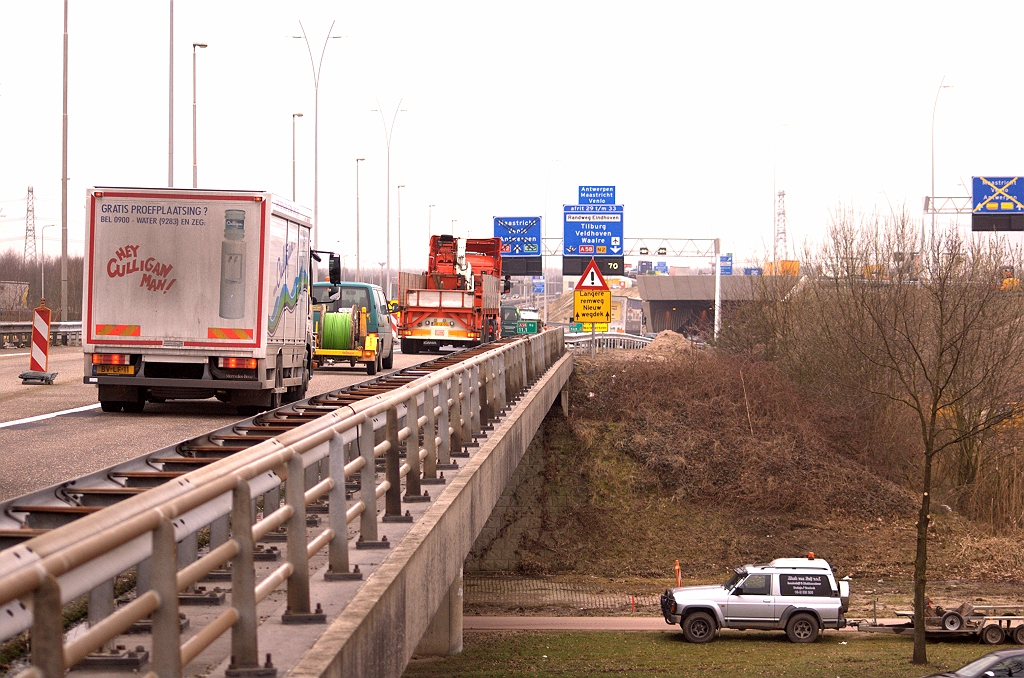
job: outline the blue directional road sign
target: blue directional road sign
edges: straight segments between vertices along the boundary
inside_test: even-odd
[[[973,177],[972,194],[972,231],[1024,231],[1024,177]]]
[[[610,205],[615,204],[615,186],[579,186],[579,204],[583,205],[590,204],[605,204]]]
[[[541,217],[494,217],[494,237],[502,238],[502,247],[501,256],[506,257],[541,257]]]
[[[973,177],[972,210],[975,214],[990,213],[1024,213],[1024,177]]]
[[[623,223],[624,211],[622,205],[564,205],[563,256],[619,257],[623,255]]]
[[[732,254],[728,254],[724,255],[720,255],[720,274],[724,276],[731,276],[733,273],[733,258]]]

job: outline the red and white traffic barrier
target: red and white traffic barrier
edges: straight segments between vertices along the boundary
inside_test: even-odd
[[[42,298],[40,304],[33,312],[33,320],[30,365],[30,371],[48,372],[48,349],[50,333],[51,310],[45,307]]]

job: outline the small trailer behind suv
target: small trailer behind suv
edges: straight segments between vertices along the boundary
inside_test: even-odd
[[[1019,644],[1024,644],[1024,617],[1019,606],[995,605],[975,606],[967,601],[954,609],[946,610],[941,607],[927,607],[925,613],[925,633],[928,640],[936,640],[950,638],[977,637],[981,643],[995,645],[1010,639]],[[858,625],[858,631],[873,633],[914,634],[913,611],[898,611],[896,615],[909,620],[894,624],[878,623],[876,618],[873,622],[863,622]]]

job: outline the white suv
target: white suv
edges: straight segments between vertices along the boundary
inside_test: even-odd
[[[785,630],[790,641],[797,643],[815,642],[822,628],[838,629],[847,626],[844,614],[849,608],[849,581],[837,581],[829,564],[812,553],[806,558],[779,558],[766,565],[748,565],[736,568],[731,578],[722,585],[681,587],[667,590],[661,597],[661,607],[667,624],[680,624],[687,641],[702,643],[713,641],[719,628],[744,629]]]

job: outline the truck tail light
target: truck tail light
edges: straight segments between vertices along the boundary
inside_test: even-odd
[[[127,354],[92,353],[92,364],[97,365],[129,365],[131,356]]]
[[[254,358],[224,357],[220,357],[218,360],[218,367],[232,369],[257,369],[258,360]]]

